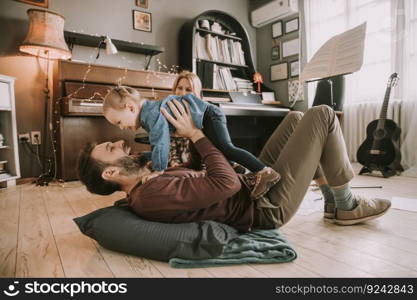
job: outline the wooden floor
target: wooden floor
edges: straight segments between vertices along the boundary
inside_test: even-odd
[[[125,255],[104,249],[91,239],[81,234],[72,219],[102,207],[110,205],[116,200],[122,198],[122,193],[104,197],[89,194],[78,182],[60,186],[38,187],[28,184],[0,190],[0,277],[417,277],[417,213],[394,209],[381,218],[361,225],[342,227],[324,223],[320,211],[307,216],[297,215],[285,226],[281,229],[296,249],[298,257],[294,262],[282,264],[258,265],[246,265],[198,269],[173,269],[166,263]],[[417,199],[417,178],[409,178],[397,177],[386,179],[358,176],[351,185],[383,185],[384,189],[364,189],[359,192],[381,195],[388,197],[398,196]]]

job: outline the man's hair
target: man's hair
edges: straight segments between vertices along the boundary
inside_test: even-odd
[[[78,159],[78,177],[80,181],[84,184],[89,192],[102,195],[108,195],[121,190],[121,185],[117,183],[103,179],[102,177],[102,173],[106,167],[110,166],[110,164],[99,161],[91,157],[91,153],[97,144],[95,143],[88,143],[80,152]]]
[[[108,110],[110,108],[114,109],[118,111],[124,109],[127,99],[133,100],[136,103],[138,103],[141,97],[140,93],[135,89],[130,87],[124,86],[118,86],[111,89],[105,97],[103,104],[103,111],[105,114]]]

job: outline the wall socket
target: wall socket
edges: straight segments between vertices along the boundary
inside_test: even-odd
[[[31,141],[32,145],[40,145],[41,143],[41,135],[40,131],[31,131],[30,133],[31,137]]]
[[[23,143],[24,142],[28,142],[29,144],[30,140],[30,134],[28,133],[21,133],[23,134],[19,134],[18,137],[19,141]]]

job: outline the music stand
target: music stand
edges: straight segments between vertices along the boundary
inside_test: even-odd
[[[318,78],[316,79],[306,81],[307,83],[312,82],[318,81],[316,92],[312,106],[316,106],[324,104],[330,106],[333,110],[338,111],[343,111],[344,96],[345,84],[345,80],[344,76],[352,73],[347,73],[338,75],[321,79]]]
[[[360,70],[363,64],[364,46],[366,31],[366,22],[354,28],[334,36],[324,43],[316,52],[311,59],[305,66],[300,75],[300,83],[308,82],[319,81],[313,106],[321,104],[327,104],[335,110],[342,111],[342,105],[344,86],[344,75],[351,74]]]

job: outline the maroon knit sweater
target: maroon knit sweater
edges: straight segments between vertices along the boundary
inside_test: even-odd
[[[164,174],[150,180],[144,184],[138,183],[131,191],[128,196],[129,204],[137,215],[147,220],[168,223],[183,223],[204,220],[213,220],[230,225],[243,232],[250,230],[253,224],[255,203],[249,199],[250,191],[244,176],[237,175],[221,152],[206,138],[202,138],[193,145],[201,156],[202,163],[206,166],[206,171],[197,171],[181,167],[169,168],[165,170]]]

